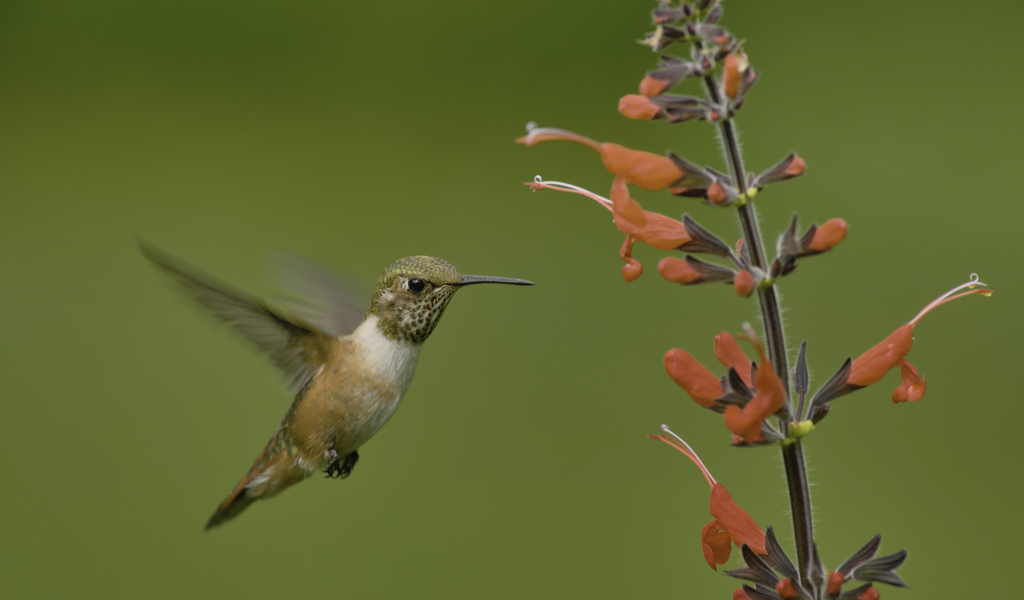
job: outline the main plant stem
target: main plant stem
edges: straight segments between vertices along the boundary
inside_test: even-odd
[[[787,478],[797,550],[799,572],[802,585],[818,598],[816,577],[812,576],[817,563],[813,535],[813,521],[807,475],[801,442],[797,440],[782,446],[782,452]],[[787,401],[790,393],[788,359],[778,297],[774,285],[758,287],[758,298],[766,335],[769,354],[775,371],[787,393]],[[753,203],[748,199],[739,205],[738,213],[746,244],[753,264],[764,273],[768,273],[768,263]],[[730,174],[739,192],[747,199],[747,178],[738,141],[734,119],[726,118],[718,122]],[[709,99],[716,105],[721,105],[721,100],[716,79],[712,74],[704,77]],[[787,433],[788,425],[783,418],[781,425],[783,433]]]

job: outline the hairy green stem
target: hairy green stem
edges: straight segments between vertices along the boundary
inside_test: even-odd
[[[783,461],[786,471],[797,550],[798,568],[802,585],[818,598],[819,592],[811,577],[814,560],[813,522],[807,474],[801,442],[797,441],[782,446]],[[769,356],[787,394],[788,404],[790,392],[788,359],[781,317],[781,312],[775,286],[758,287],[758,298],[766,335]],[[768,263],[760,230],[753,203],[749,200],[739,205],[738,215],[752,263],[764,272],[768,273]],[[741,194],[748,193],[747,178],[738,141],[734,119],[724,119],[718,122],[725,155],[733,181]],[[706,75],[704,79],[709,99],[716,105],[721,105],[721,100],[716,79],[713,75]],[[787,433],[788,423],[781,423],[783,434]]]

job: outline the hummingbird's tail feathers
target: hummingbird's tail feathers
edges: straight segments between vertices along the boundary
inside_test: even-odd
[[[231,520],[242,512],[256,500],[269,498],[308,477],[310,473],[304,469],[286,452],[276,452],[275,446],[280,436],[275,436],[267,447],[260,455],[248,473],[222,502],[207,522],[205,529],[209,530]]]
[[[255,496],[247,495],[244,480],[218,507],[214,514],[210,517],[205,526],[205,530],[208,531],[232,519],[242,512],[258,498]]]

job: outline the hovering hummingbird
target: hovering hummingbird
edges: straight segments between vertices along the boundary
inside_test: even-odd
[[[325,269],[293,256],[283,270],[289,287],[305,300],[291,303],[289,312],[274,310],[265,303],[199,272],[196,268],[148,244],[139,243],[141,254],[181,283],[197,300],[259,347],[284,374],[287,385],[297,395],[273,437],[235,488],[221,503],[206,524],[207,531],[235,517],[256,500],[268,498],[322,470],[335,479],[349,476],[359,458],[358,449],[387,422],[399,405],[413,377],[422,345],[436,326],[454,293],[463,286],[481,283],[533,285],[527,280],[462,275],[451,264],[437,257],[413,256],[398,260],[381,273],[365,316],[348,300],[348,294]]]

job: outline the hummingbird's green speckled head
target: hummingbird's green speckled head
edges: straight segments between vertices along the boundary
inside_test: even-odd
[[[435,327],[454,293],[463,286],[478,283],[501,283],[517,285],[533,285],[527,280],[462,275],[448,262],[440,258],[424,256],[413,256],[397,260],[380,275],[368,312],[379,317],[378,326],[388,339],[421,343],[425,341]]]

